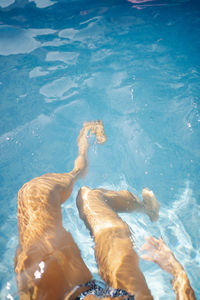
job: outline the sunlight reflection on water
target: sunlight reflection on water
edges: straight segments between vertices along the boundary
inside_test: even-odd
[[[83,122],[88,120],[102,119],[107,136],[107,142],[102,147],[94,146],[90,148],[89,156],[90,164],[88,176],[76,185],[71,198],[63,207],[63,225],[72,232],[81,249],[84,258],[95,277],[99,279],[93,248],[94,243],[79,217],[74,203],[79,187],[84,184],[93,187],[99,186],[114,189],[128,189],[139,196],[144,185],[153,190],[161,205],[160,220],[153,225],[145,215],[121,214],[133,230],[137,251],[143,242],[146,234],[161,235],[185,267],[196,293],[200,298],[198,275],[200,271],[199,238],[200,234],[199,197],[198,189],[200,145],[199,79],[200,81],[198,44],[199,38],[199,12],[190,0],[161,1],[135,0],[115,2],[111,6],[105,1],[95,2],[85,1],[83,6],[77,1],[65,1],[37,0],[27,1],[1,0],[0,53],[1,72],[0,77],[1,100],[0,139],[0,165],[1,169],[0,182],[2,204],[0,214],[1,219],[0,254],[0,299],[12,298],[17,299],[15,278],[12,259],[18,244],[17,225],[17,191],[27,181],[46,172],[63,172],[71,170],[77,151],[76,139]],[[141,266],[152,289],[155,299],[169,300],[174,297],[170,283],[169,276],[156,267],[141,261]]]

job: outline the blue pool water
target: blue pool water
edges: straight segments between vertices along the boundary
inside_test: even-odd
[[[13,259],[18,242],[17,221],[17,192],[24,183],[34,177],[47,172],[63,172],[71,170],[77,153],[76,139],[84,121],[101,119],[105,126],[108,141],[102,146],[91,146],[89,154],[90,165],[88,176],[76,184],[71,197],[63,206],[63,220],[65,228],[71,231],[81,250],[84,259],[96,279],[98,274],[93,251],[94,243],[79,217],[74,203],[79,187],[84,184],[93,187],[103,187],[117,190],[126,188],[140,196],[144,186],[153,190],[161,205],[160,218],[157,223],[151,223],[145,215],[135,214],[120,214],[133,230],[137,250],[144,242],[144,237],[149,235],[162,236],[186,270],[197,299],[200,299],[200,193],[199,189],[200,167],[200,109],[199,105],[200,83],[200,8],[196,0],[100,0],[0,0],[0,190],[0,299],[18,299],[13,264]],[[175,299],[170,283],[171,277],[152,263],[140,260],[140,264],[155,300]]]

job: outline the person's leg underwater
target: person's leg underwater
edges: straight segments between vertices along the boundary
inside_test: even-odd
[[[158,219],[159,205],[152,191],[144,189],[142,194],[143,198],[143,203],[133,194],[125,190],[117,192],[113,191],[108,191],[104,189],[95,189],[93,190],[87,187],[82,187],[79,191],[77,198],[77,205],[81,217],[84,221],[86,225],[90,230],[91,234],[94,238],[96,244],[95,249],[96,257],[101,278],[110,286],[116,289],[121,289],[127,291],[130,295],[134,295],[136,300],[149,299],[153,299],[144,277],[139,267],[139,258],[133,247],[130,230],[127,224],[118,216],[116,212],[124,212],[139,211],[147,214],[150,218],[153,221]]]
[[[88,161],[88,150],[89,146],[88,139],[88,133],[95,134],[97,143],[103,143],[106,139],[103,125],[101,121],[84,123],[78,138],[78,155],[75,161],[73,171],[61,174],[57,173],[45,174],[26,183],[20,190],[18,194],[18,214],[19,246],[15,258],[15,270],[17,278],[19,296],[20,300],[28,300],[32,299],[39,300],[61,300],[66,294],[70,294],[76,285],[83,284],[90,280],[92,276],[85,263],[83,262],[80,251],[75,243],[71,234],[65,230],[62,224],[61,204],[68,199],[71,194],[74,183],[79,177],[83,176],[87,173]]]

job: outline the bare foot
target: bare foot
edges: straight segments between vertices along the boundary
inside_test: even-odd
[[[84,123],[84,128],[86,128],[89,132],[90,130],[90,136],[92,135],[96,135],[95,143],[102,144],[104,144],[106,140],[106,136],[104,131],[104,127],[102,122],[100,119],[99,121],[87,122]]]
[[[145,212],[150,218],[152,222],[153,222],[157,221],[159,217],[159,213],[160,205],[155,196],[153,192],[154,191],[149,190],[148,188],[144,188],[142,192],[143,203],[145,211]]]
[[[89,150],[88,134],[90,134],[90,136],[95,135],[95,143],[102,144],[106,141],[106,136],[104,132],[104,127],[102,121],[98,120],[100,121],[95,121],[85,122],[82,129],[81,130],[78,139],[77,143],[78,141],[79,154],[76,160],[75,159],[74,167],[73,171],[70,173],[74,173],[77,177],[85,177],[87,173],[88,169],[88,148]]]

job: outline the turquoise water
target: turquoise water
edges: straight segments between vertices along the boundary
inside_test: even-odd
[[[146,216],[138,214],[121,215],[128,223],[133,231],[137,249],[143,244],[145,235],[161,236],[173,251],[184,267],[198,299],[200,299],[199,275],[200,271],[200,203],[199,180],[200,166],[200,110],[199,106],[200,78],[199,58],[200,48],[200,8],[197,1],[183,0],[129,0],[76,1],[70,0],[0,0],[0,154],[0,299],[18,299],[13,266],[13,259],[18,242],[17,223],[17,192],[24,183],[34,177],[47,172],[63,172],[71,170],[77,153],[76,139],[84,121],[101,119],[105,126],[107,141],[104,145],[93,146],[92,141],[89,155],[90,163],[88,176],[76,184],[71,197],[63,206],[63,221],[66,229],[71,231],[82,251],[83,257],[96,279],[98,275],[93,250],[94,243],[79,217],[74,203],[79,187],[84,184],[93,187],[103,187],[117,190],[126,188],[140,196],[144,186],[153,190],[161,205],[160,218],[158,222],[152,224]],[[155,299],[162,300],[175,299],[170,283],[171,277],[152,263],[140,260],[140,264]]]

